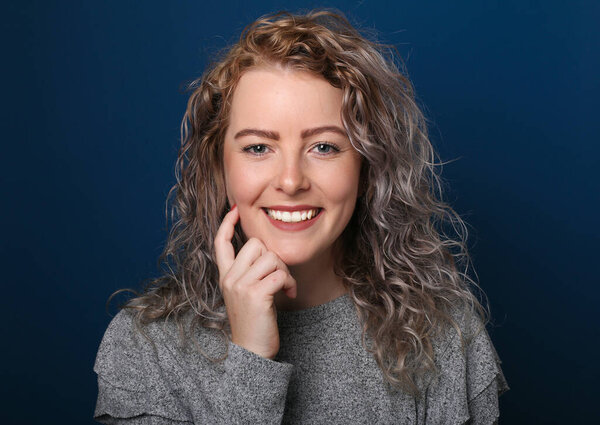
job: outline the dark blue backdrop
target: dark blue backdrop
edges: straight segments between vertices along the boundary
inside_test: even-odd
[[[511,390],[501,398],[502,424],[587,423],[596,415],[598,371],[598,256],[599,158],[598,81],[599,60],[598,3],[577,1],[405,1],[255,2],[192,2],[122,1],[78,2],[19,1],[2,9],[2,159],[1,164],[3,304],[0,395],[2,423],[91,423],[97,386],[92,368],[97,347],[110,317],[105,311],[106,298],[118,288],[136,286],[157,273],[156,261],[165,239],[164,199],[174,180],[173,167],[178,146],[180,120],[185,107],[184,83],[200,75],[208,57],[238,35],[243,26],[261,14],[285,8],[338,7],[365,28],[377,28],[381,39],[398,45],[432,124],[433,139],[444,160],[455,160],[443,168],[451,189],[447,198],[471,225],[472,256],[483,288],[489,296],[496,325],[489,330],[499,352]]]

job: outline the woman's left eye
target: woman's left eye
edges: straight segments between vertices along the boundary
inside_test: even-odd
[[[319,143],[313,147],[317,149],[318,153],[323,154],[329,154],[333,152],[338,152],[341,150],[336,145],[329,143]]]

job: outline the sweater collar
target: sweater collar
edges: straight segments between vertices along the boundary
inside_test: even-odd
[[[320,322],[331,316],[341,314],[351,308],[353,304],[348,294],[344,294],[337,298],[326,303],[316,306],[301,310],[291,311],[277,311],[277,316],[278,326],[282,328],[292,328],[305,326]]]

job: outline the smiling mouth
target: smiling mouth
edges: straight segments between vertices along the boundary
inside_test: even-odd
[[[317,208],[298,211],[285,211],[273,210],[266,208],[262,208],[268,216],[274,220],[289,223],[297,223],[311,220],[318,216],[322,209],[323,208]]]

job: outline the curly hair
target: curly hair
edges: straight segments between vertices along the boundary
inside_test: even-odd
[[[172,224],[165,249],[158,260],[165,265],[164,274],[150,282],[143,294],[130,300],[125,307],[136,310],[136,324],[141,325],[160,319],[175,318],[183,338],[183,315],[193,313],[191,326],[218,329],[225,341],[231,335],[219,286],[213,241],[222,219],[229,208],[224,184],[223,163],[223,144],[233,92],[242,74],[250,68],[272,64],[319,75],[343,92],[342,122],[353,146],[363,157],[361,173],[362,188],[351,220],[339,239],[343,254],[336,260],[335,273],[342,277],[361,320],[364,347],[374,356],[387,383],[420,396],[419,378],[436,371],[433,346],[435,335],[449,323],[463,337],[452,313],[458,305],[465,306],[487,322],[487,312],[473,290],[480,288],[468,273],[471,262],[466,246],[468,233],[465,222],[442,198],[443,183],[437,169],[436,154],[428,137],[425,117],[417,104],[413,88],[394,48],[371,40],[361,34],[341,13],[329,10],[316,10],[303,15],[281,12],[260,18],[244,29],[238,42],[226,51],[190,86],[191,94],[182,124],[182,142],[176,165],[177,181],[167,196],[167,208],[174,193],[170,217]],[[238,223],[233,242],[237,253],[243,243],[243,235]]]

